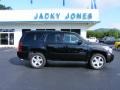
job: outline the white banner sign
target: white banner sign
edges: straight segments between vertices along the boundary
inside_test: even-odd
[[[81,21],[79,22],[86,21],[99,21],[99,11],[96,9],[68,9],[62,8],[64,9],[48,9],[32,10],[0,10],[0,22],[16,21]]]

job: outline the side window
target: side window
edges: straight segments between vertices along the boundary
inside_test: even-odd
[[[31,44],[37,42],[43,42],[44,40],[45,35],[42,33],[28,33],[24,34],[25,36],[23,38],[25,43],[27,43]]]
[[[23,36],[24,42],[29,43],[34,40],[33,36],[34,38],[34,34],[31,33],[27,33]]]
[[[48,34],[47,39],[47,43],[62,43],[62,36],[63,35],[59,34],[51,33],[53,34]]]
[[[55,34],[55,43],[62,43],[62,39],[64,37],[60,34]]]
[[[38,34],[34,35],[34,40],[40,41],[38,42],[44,41],[45,37],[45,34],[41,33],[36,33]]]
[[[75,44],[79,41],[79,37],[78,37],[74,34],[64,34],[63,42],[66,43]]]
[[[53,43],[54,41],[54,34],[48,34],[47,37],[47,43]]]

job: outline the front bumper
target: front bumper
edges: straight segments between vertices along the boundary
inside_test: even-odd
[[[108,53],[106,58],[106,62],[109,63],[113,61],[114,59],[114,54],[112,53]]]

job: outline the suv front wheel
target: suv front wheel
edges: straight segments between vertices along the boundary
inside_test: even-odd
[[[105,63],[106,63],[106,58],[101,54],[94,54],[91,58],[89,63],[90,63],[91,68],[96,69],[102,69],[103,68]]]
[[[46,60],[43,54],[41,53],[30,53],[29,55],[30,63],[33,68],[41,68],[45,66],[46,62]]]

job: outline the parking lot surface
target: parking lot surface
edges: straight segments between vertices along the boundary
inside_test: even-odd
[[[17,57],[16,53],[16,49],[10,48],[2,48],[4,49],[0,49],[0,90],[120,90],[120,51],[114,51],[115,58],[113,62],[109,64],[106,64],[105,68],[104,68],[101,70],[93,70],[88,68],[85,63],[62,63],[59,64],[55,62],[50,62],[49,65],[48,65],[42,69],[34,69],[30,67],[28,62],[20,61]]]

